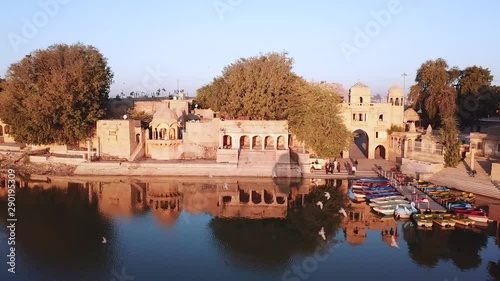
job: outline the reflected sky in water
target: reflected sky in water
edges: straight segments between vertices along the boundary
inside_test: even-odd
[[[500,280],[500,243],[496,223],[480,229],[422,230],[415,228],[410,221],[396,221],[391,218],[381,218],[372,213],[366,204],[350,204],[346,196],[347,181],[333,180],[316,184],[306,181],[231,178],[223,179],[192,178],[172,179],[117,178],[85,180],[80,179],[62,180],[55,178],[32,178],[21,182],[16,194],[16,275],[7,272],[6,244],[7,190],[4,185],[0,189],[1,258],[0,280],[280,280],[437,280]],[[326,242],[317,234],[323,228],[326,234]],[[339,211],[342,207],[348,212],[346,218]],[[107,244],[102,244],[101,237],[107,237]],[[331,194],[330,200],[326,200],[324,192]],[[323,210],[317,204],[318,200],[323,202]]]

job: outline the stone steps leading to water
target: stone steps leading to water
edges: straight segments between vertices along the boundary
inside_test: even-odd
[[[500,199],[500,189],[497,188],[492,181],[487,171],[485,171],[481,165],[477,161],[474,165],[477,172],[476,177],[470,177],[468,173],[468,167],[462,162],[455,168],[446,168],[432,176],[429,181],[435,184],[447,186],[453,188],[467,192],[471,192],[475,194],[493,198],[497,198]]]

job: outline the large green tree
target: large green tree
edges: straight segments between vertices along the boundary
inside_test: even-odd
[[[342,110],[341,106],[342,98],[328,88],[302,81],[300,89],[295,97],[290,100],[288,120],[291,132],[297,137],[297,140],[304,142],[306,146],[312,149],[319,158],[332,158],[337,156],[344,150],[349,147],[353,140],[354,136],[347,128],[341,115]]]
[[[422,111],[423,119],[424,123],[429,124],[435,127],[441,125],[441,119],[449,115],[449,112],[457,110],[459,125],[463,128],[471,125],[480,118],[490,116],[496,115],[499,108],[498,103],[500,99],[497,86],[492,86],[493,77],[489,69],[478,66],[467,67],[462,70],[456,67],[450,68],[444,59],[439,58],[435,60],[430,60],[423,63],[417,71],[416,80],[416,84],[410,88],[410,98],[413,108]],[[456,92],[454,101],[450,99],[451,90],[448,87],[453,87]]]
[[[288,57],[288,53],[270,53],[249,58],[243,58],[224,68],[222,75],[216,78],[209,84],[198,89],[196,99],[199,105],[204,108],[210,108],[230,117],[247,116],[255,120],[288,120],[291,132],[295,134],[299,140],[304,142],[306,147],[310,148],[320,157],[335,157],[352,142],[353,135],[347,130],[340,115],[340,110],[341,97],[329,87],[307,82],[292,71],[293,65],[293,59]]]
[[[458,111],[458,116],[461,127],[466,127],[471,125],[476,121],[481,118],[489,116],[497,115],[499,96],[498,87],[491,85],[493,78],[489,69],[476,66],[472,66],[460,71],[459,78],[456,85],[458,93],[457,101]]]
[[[457,68],[449,68],[445,60],[441,59],[433,61],[427,61],[418,69],[416,79],[417,84],[411,87],[410,98],[416,108],[422,111],[427,119],[426,121],[434,127],[441,127],[441,141],[445,150],[444,160],[447,167],[456,167],[460,161],[460,157],[459,153],[460,149],[458,125],[456,121],[457,105],[457,86],[452,83],[458,80],[460,72]]]
[[[438,127],[441,122],[441,118],[456,112],[456,89],[452,87],[452,83],[457,80],[459,71],[455,68],[450,68],[444,59],[439,59],[427,61],[421,65],[417,72],[415,80],[416,84],[411,87],[409,97],[414,109],[422,112],[424,123],[432,125],[434,127]]]
[[[56,44],[42,50],[37,50],[28,55],[20,61],[9,66],[3,85],[3,91],[0,95],[0,119],[11,126],[14,138],[19,142],[34,144],[50,144],[54,143],[65,144],[76,143],[85,139],[93,134],[96,121],[104,116],[113,75],[105,57],[94,47],[79,43],[74,45]]]
[[[286,107],[288,98],[293,95],[297,86],[297,82],[302,79],[292,72],[293,59],[289,58],[287,53],[270,53],[253,57],[240,59],[230,65],[225,67],[221,76],[214,79],[212,83],[201,88],[197,92],[197,100],[202,107],[209,107],[220,112],[224,115],[233,116],[249,116],[254,119],[267,120],[282,120],[286,119],[287,113]]]
[[[442,124],[440,134],[441,141],[445,149],[444,156],[445,167],[456,167],[459,163],[461,159],[460,152],[460,142],[459,137],[458,122],[454,116],[448,116],[442,119]]]

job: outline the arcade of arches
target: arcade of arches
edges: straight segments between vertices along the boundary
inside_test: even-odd
[[[251,134],[239,135],[233,134],[231,135],[227,134],[222,136],[223,149],[238,149],[261,150],[287,150],[289,147],[289,135],[280,134],[264,135],[249,135]]]

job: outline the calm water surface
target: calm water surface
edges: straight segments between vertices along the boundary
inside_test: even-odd
[[[24,180],[16,192],[16,274],[8,273],[7,256],[9,247],[7,243],[7,187],[0,187],[0,251],[0,280],[95,280],[99,281],[178,280],[408,280],[464,281],[500,280],[500,243],[496,222],[482,228],[445,230],[438,229],[422,230],[415,228],[411,222],[378,217],[364,204],[350,205],[345,194],[347,181],[333,180],[317,186],[305,180],[299,182],[229,178],[225,179],[192,178],[176,179],[134,179],[126,178],[82,180],[59,180],[53,178]],[[326,232],[326,242],[317,234],[322,227]],[[338,212],[342,207],[347,211],[347,217]],[[330,192],[331,198],[326,200],[324,191]],[[319,201],[323,202],[323,210],[315,203]],[[108,241],[102,244],[102,236]]]

